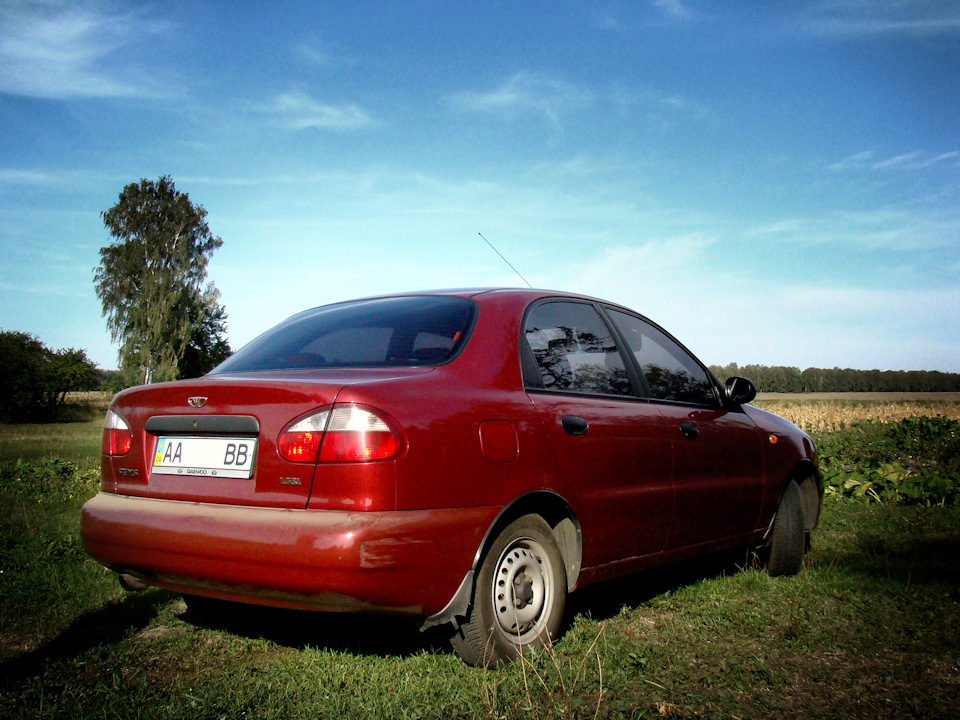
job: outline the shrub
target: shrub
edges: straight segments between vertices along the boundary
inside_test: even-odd
[[[18,497],[22,500],[34,500],[39,503],[61,503],[77,499],[85,499],[94,495],[99,488],[100,480],[100,471],[95,468],[82,469],[77,464],[56,458],[43,458],[32,462],[17,461],[9,464],[0,464],[0,490],[5,498]]]
[[[940,416],[936,417],[921,416],[902,419],[897,422],[872,421],[858,424],[846,430],[822,434],[818,439],[821,469],[824,475],[825,493],[872,502],[883,502],[907,505],[960,505],[960,422]]]
[[[32,335],[20,332],[2,331],[0,335],[0,421],[13,422],[31,422],[56,420],[69,392],[89,387],[96,380],[96,366],[87,358],[84,350],[69,349],[53,351]]]

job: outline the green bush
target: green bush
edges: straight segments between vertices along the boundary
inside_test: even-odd
[[[0,422],[47,422],[56,420],[69,392],[90,387],[96,382],[96,365],[87,358],[84,350],[71,349],[52,350],[32,335],[22,332],[0,331]]]
[[[31,462],[18,460],[14,463],[0,465],[0,490],[5,498],[18,497],[22,500],[32,500],[40,503],[57,504],[76,499],[85,499],[94,495],[99,488],[100,478],[100,470],[92,468],[81,469],[77,464],[59,459],[47,457]]]
[[[848,430],[822,434],[818,439],[821,469],[824,475],[825,493],[871,502],[894,503],[904,505],[930,505],[953,506],[960,505],[960,422],[942,417],[910,417],[895,423],[873,422],[859,423]]]

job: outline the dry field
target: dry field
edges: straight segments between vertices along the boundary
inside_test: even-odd
[[[66,404],[71,405],[86,405],[101,408],[105,411],[109,405],[111,398],[111,393],[104,391],[77,391],[68,393],[66,399]]]
[[[838,431],[862,421],[896,422],[908,417],[927,416],[940,416],[960,421],[960,393],[844,393],[788,394],[764,393],[759,394],[754,404],[788,419],[807,431]]]

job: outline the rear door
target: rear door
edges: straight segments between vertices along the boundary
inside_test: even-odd
[[[764,493],[764,475],[762,435],[750,418],[738,407],[729,408],[722,405],[708,373],[696,359],[672,338],[651,323],[634,315],[610,307],[607,311],[636,360],[646,388],[657,410],[664,420],[673,449],[676,502],[673,522],[666,545],[670,549],[747,534],[756,529]]]
[[[637,396],[637,379],[628,368],[611,331],[594,303],[569,300],[550,300],[538,302],[528,310],[521,340],[525,385],[547,431],[548,440],[565,477],[583,508],[581,523],[585,567],[660,551],[664,546],[673,510],[673,490],[671,478],[671,448],[664,421],[655,406]]]

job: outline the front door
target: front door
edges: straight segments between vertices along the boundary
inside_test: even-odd
[[[670,336],[642,318],[609,308],[610,316],[635,357],[651,400],[664,420],[673,450],[676,501],[673,522],[666,545],[670,549],[745,535],[756,529],[764,492],[764,478],[762,433],[739,407],[728,408],[721,403],[714,384],[701,364]]]
[[[529,397],[535,405],[546,428],[550,444],[567,481],[582,507],[583,566],[593,566],[663,550],[672,518],[674,502],[671,475],[671,445],[666,423],[654,404],[638,397],[635,379],[631,379],[611,331],[592,302],[547,301],[534,306],[527,315],[524,331],[524,375]]]

